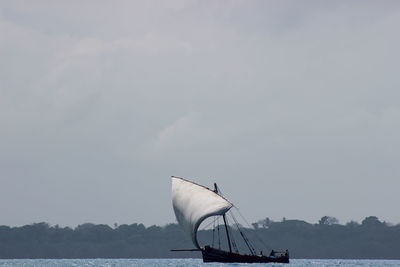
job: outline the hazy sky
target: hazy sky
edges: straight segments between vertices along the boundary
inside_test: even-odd
[[[170,175],[177,175],[210,186],[216,181],[227,198],[237,205],[250,222],[267,217],[278,221],[283,217],[315,222],[324,215],[335,216],[343,223],[373,215],[390,222],[399,223],[400,181],[400,1],[144,1],[10,1],[0,2],[0,225],[20,225],[43,221],[55,224],[74,226],[81,223],[138,223],[163,225],[175,221],[170,198]]]

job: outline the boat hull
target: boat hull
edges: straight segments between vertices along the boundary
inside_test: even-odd
[[[205,246],[207,247],[201,249],[202,254],[203,258],[203,262],[214,262],[237,263],[266,263],[270,262],[281,263],[289,263],[289,255],[273,256],[266,256],[250,255],[246,255],[224,251],[209,247]]]

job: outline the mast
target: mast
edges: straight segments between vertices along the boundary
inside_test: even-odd
[[[228,244],[230,253],[232,253],[232,250],[230,238],[228,230],[228,228],[226,220],[226,215],[224,214],[222,215],[224,223],[227,236]],[[214,183],[214,189],[215,193],[219,194],[218,193],[218,188],[216,183]]]
[[[229,248],[229,250],[232,254],[231,241],[230,243],[230,238],[227,225],[226,218],[225,213],[223,216],[222,214],[225,226],[225,228],[227,236]]]

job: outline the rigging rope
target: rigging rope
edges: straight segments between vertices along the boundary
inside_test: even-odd
[[[231,216],[235,222],[237,228],[244,241],[247,246],[249,250],[252,255],[256,255],[257,254],[256,251],[253,246],[250,242],[246,235],[245,235],[241,229],[240,230],[239,224],[237,220],[231,211],[230,214]]]
[[[231,231],[230,237],[231,241],[231,243],[235,251],[236,252],[238,253],[239,252],[237,246],[233,235]],[[228,227],[226,229],[229,231],[228,229],[230,228],[227,216],[226,219],[225,217],[226,221]]]
[[[207,227],[208,229],[209,225],[210,227],[212,223],[213,225],[213,221],[210,222],[206,225],[204,227],[202,226],[200,230],[206,230]],[[215,219],[214,218],[214,220],[215,220]]]
[[[235,206],[235,208],[241,218],[247,225],[250,229],[251,229],[255,228],[249,224],[249,223],[241,213],[239,209]],[[257,239],[265,248],[266,249],[268,250],[269,248],[267,244],[256,234],[255,235]]]
[[[238,221],[236,219],[233,214],[232,210],[229,210],[229,213],[234,220],[237,227],[241,235],[250,251],[251,254],[255,255],[257,254],[255,249],[248,239],[240,229]],[[237,211],[239,215],[242,219],[247,225],[250,229],[254,229],[253,228],[241,213],[239,209],[234,205],[233,206]],[[262,239],[256,234],[255,235],[258,240],[267,250],[269,249],[268,247]],[[222,192],[220,188],[218,188],[218,194],[222,196],[223,196]],[[236,251],[237,249],[236,245],[235,243]],[[218,229],[218,234],[219,232],[219,227]],[[244,226],[243,229],[245,229]]]

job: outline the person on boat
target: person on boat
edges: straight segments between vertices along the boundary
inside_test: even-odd
[[[275,251],[273,250],[271,250],[270,256],[273,257],[275,256]]]

